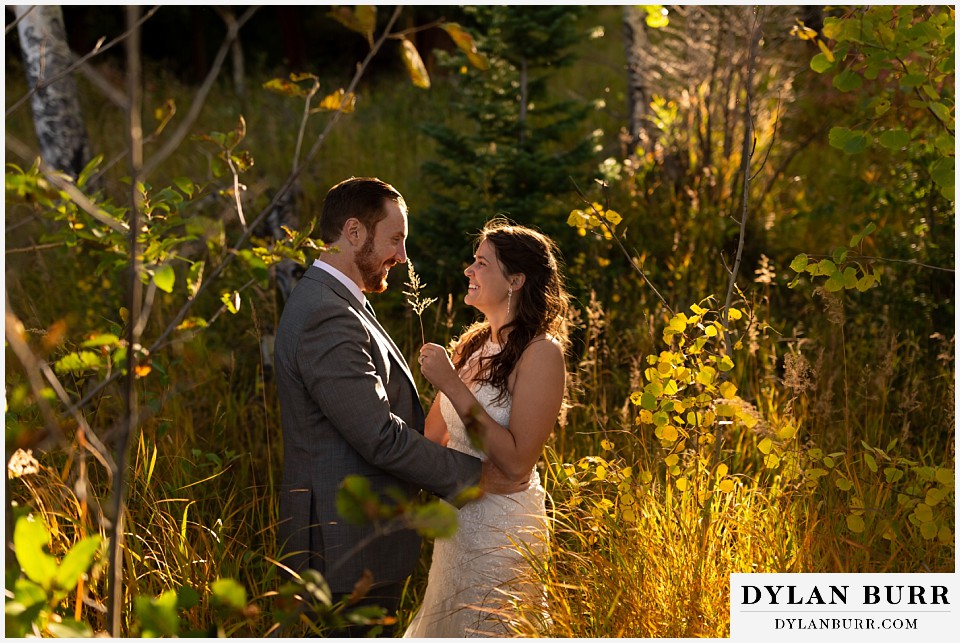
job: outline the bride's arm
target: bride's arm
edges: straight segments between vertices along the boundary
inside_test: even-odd
[[[517,365],[515,378],[509,427],[500,426],[478,403],[474,395],[453,371],[448,359],[444,359],[429,345],[425,347],[428,356],[423,369],[424,375],[448,397],[458,414],[467,426],[473,424],[480,436],[484,451],[493,463],[510,478],[518,480],[528,475],[541,455],[543,447],[556,422],[563,397],[565,374],[563,353],[558,343],[549,340],[533,342],[526,348]]]
[[[444,446],[446,446],[449,440],[448,428],[440,410],[439,396],[435,398],[425,419],[425,436],[432,441]]]

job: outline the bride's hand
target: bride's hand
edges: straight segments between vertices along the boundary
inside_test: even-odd
[[[433,343],[428,343],[421,348],[420,355],[418,359],[423,376],[432,384],[441,391],[448,391],[450,385],[460,381],[455,369],[446,350],[440,345]]]

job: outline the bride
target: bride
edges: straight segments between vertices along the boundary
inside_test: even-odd
[[[496,218],[482,229],[473,262],[464,272],[469,281],[465,302],[483,313],[483,319],[467,329],[454,344],[452,362],[442,345],[424,344],[419,359],[423,375],[440,391],[426,418],[426,436],[444,445],[491,461],[511,479],[527,482],[524,490],[507,495],[487,494],[459,509],[457,531],[453,538],[436,540],[423,604],[405,633],[406,638],[509,636],[508,622],[517,614],[511,605],[522,604],[547,618],[544,590],[534,581],[530,560],[546,558],[549,535],[546,519],[545,493],[535,466],[558,417],[564,393],[566,335],[565,322],[568,300],[558,268],[554,242],[537,231]]]

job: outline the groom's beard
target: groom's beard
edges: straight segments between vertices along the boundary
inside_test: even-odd
[[[395,262],[389,264],[376,261],[373,235],[369,235],[355,257],[355,263],[360,273],[365,292],[380,293],[385,291],[387,287],[387,278],[389,270]]]

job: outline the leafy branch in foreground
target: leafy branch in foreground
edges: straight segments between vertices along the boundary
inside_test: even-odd
[[[425,337],[422,319],[422,314],[429,306],[438,300],[434,298],[421,299],[420,292],[424,284],[421,284],[420,279],[415,271],[413,261],[408,259],[407,263],[408,271],[408,281],[404,285],[409,289],[402,292],[406,297],[406,301],[418,317],[420,324],[422,343],[425,343]]]

